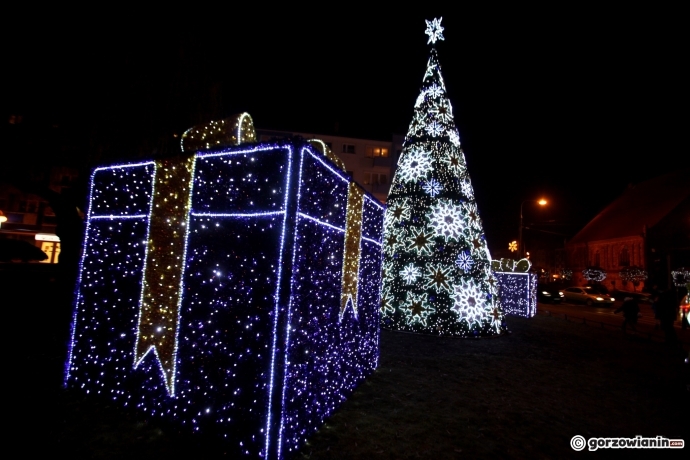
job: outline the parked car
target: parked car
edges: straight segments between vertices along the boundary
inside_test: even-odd
[[[537,296],[538,302],[551,303],[559,303],[563,300],[564,296],[563,291],[556,288],[557,287],[550,286],[546,284],[538,284],[537,289]]]
[[[615,298],[606,293],[602,292],[606,289],[602,286],[582,286],[578,287],[570,287],[563,290],[565,301],[577,303],[584,303],[589,306],[594,305],[602,305],[609,306],[613,305]]]

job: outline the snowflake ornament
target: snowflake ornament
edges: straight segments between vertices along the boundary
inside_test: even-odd
[[[463,203],[464,213],[467,217],[467,221],[471,227],[478,231],[482,230],[481,220],[480,220],[476,203],[472,202]]]
[[[469,199],[474,199],[474,195],[473,188],[469,179],[467,177],[462,181],[461,186],[461,190],[464,196],[468,198]]]
[[[431,110],[435,115],[441,123],[448,124],[452,123],[453,121],[452,107],[449,102],[445,99],[441,99]]]
[[[413,264],[410,264],[403,268],[403,269],[400,273],[400,275],[407,284],[413,284],[421,274],[421,270]]]
[[[437,120],[433,120],[428,124],[427,125],[425,129],[428,134],[433,137],[438,137],[443,133],[444,129],[443,125],[439,122]]]
[[[456,261],[456,265],[461,269],[467,272],[471,270],[475,262],[471,255],[469,251],[465,250],[458,254]]]
[[[441,18],[436,18],[431,21],[425,20],[427,28],[425,32],[429,37],[427,44],[435,44],[437,41],[444,40],[442,33],[444,29],[441,25],[442,16]]]
[[[457,150],[451,148],[451,151],[446,154],[442,160],[443,163],[447,166],[451,173],[457,177],[463,176],[466,172],[466,165],[463,154],[461,149]]]
[[[423,178],[430,172],[432,165],[432,159],[429,153],[421,148],[413,148],[405,155],[403,157],[398,166],[397,172],[401,180],[405,182],[413,182]]]
[[[440,193],[443,189],[442,185],[436,179],[432,178],[423,185],[424,191],[432,197],[434,197]]]
[[[412,228],[410,231],[410,237],[408,241],[412,240],[409,249],[414,250],[418,255],[431,254],[434,244],[433,239],[434,235],[432,231],[430,231],[425,228],[417,228],[419,229]]]
[[[393,297],[390,293],[388,287],[381,292],[380,303],[380,311],[383,315],[387,312],[393,313],[395,310],[393,306]]]
[[[418,295],[408,291],[406,303],[402,307],[407,318],[407,324],[410,324],[414,322],[418,322],[426,326],[427,317],[432,312],[436,310],[427,304],[427,293],[423,293]]]
[[[451,274],[452,266],[435,265],[437,266],[430,265],[427,267],[428,271],[427,276],[428,282],[426,286],[427,288],[432,287],[438,292],[445,291],[451,292],[452,288],[449,282],[453,279]]]
[[[383,248],[385,253],[391,255],[395,253],[402,248],[404,237],[402,232],[398,232],[386,231],[384,238],[384,244]]]
[[[439,201],[428,216],[430,222],[437,236],[443,236],[446,241],[450,239],[459,240],[463,231],[466,227],[467,223],[463,217],[463,209],[462,205],[457,205],[447,200],[439,200]]]
[[[410,215],[410,210],[408,204],[406,200],[402,200],[390,205],[386,210],[384,217],[384,228],[388,229],[396,223],[409,219]]]
[[[426,93],[432,98],[437,98],[443,95],[444,91],[442,87],[438,86],[437,84],[433,84],[427,89]]]
[[[449,134],[449,139],[452,144],[457,147],[460,147],[461,143],[460,142],[460,138],[457,129],[452,131]]]
[[[460,284],[453,286],[454,295],[453,296],[454,303],[451,309],[458,314],[461,320],[465,320],[470,327],[475,323],[479,324],[484,315],[486,307],[486,299],[479,286],[472,280],[462,280]]]

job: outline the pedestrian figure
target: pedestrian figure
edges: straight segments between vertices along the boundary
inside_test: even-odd
[[[622,311],[624,316],[624,320],[622,324],[622,330],[624,334],[628,325],[636,332],[636,326],[640,310],[637,302],[634,298],[630,297],[626,297],[623,302],[623,304],[613,313],[618,313]]]

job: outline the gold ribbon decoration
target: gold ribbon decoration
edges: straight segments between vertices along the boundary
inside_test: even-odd
[[[346,223],[341,290],[340,317],[341,321],[348,304],[351,304],[356,318],[358,313],[357,304],[358,281],[359,273],[359,266],[361,251],[362,221],[364,197],[364,190],[354,182],[349,182],[346,216]]]
[[[165,159],[156,161],[156,169],[146,257],[134,359],[136,368],[149,352],[154,352],[159,361],[169,395],[174,395],[174,384],[177,344],[177,332],[179,325],[179,309],[182,295],[181,286],[185,261],[185,245],[191,201],[192,181],[195,164],[195,154],[190,157]]]
[[[213,121],[200,125],[194,126],[183,133],[181,141],[182,152],[194,152],[211,150],[224,147],[256,142],[256,134],[252,118],[248,113],[244,112],[221,120]]]

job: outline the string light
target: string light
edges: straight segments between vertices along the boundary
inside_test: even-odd
[[[589,267],[582,271],[584,278],[589,281],[600,282],[606,279],[607,274],[605,270],[601,268],[597,267]]]

